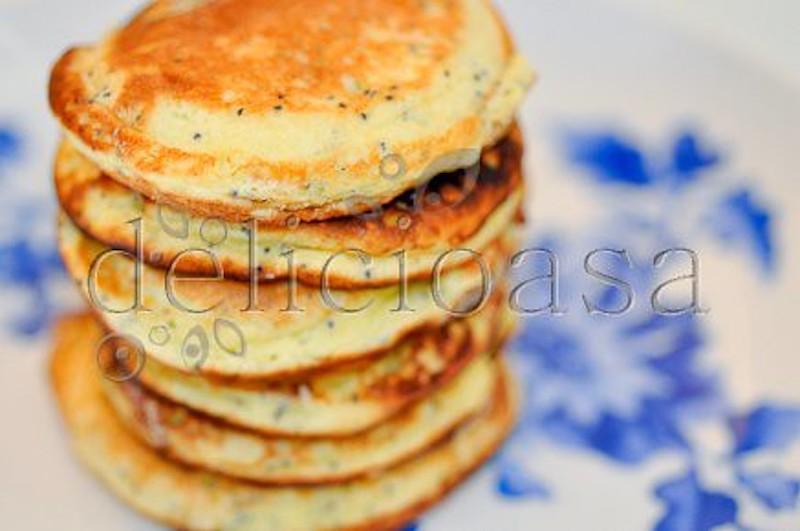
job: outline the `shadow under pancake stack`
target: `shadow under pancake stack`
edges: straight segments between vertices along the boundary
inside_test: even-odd
[[[119,498],[151,518],[175,527],[197,529],[375,529],[401,526],[438,501],[493,454],[513,426],[517,395],[500,353],[515,325],[505,280],[523,218],[522,137],[513,117],[534,75],[514,48],[499,17],[485,0],[291,2],[280,0],[157,1],[95,45],[71,49],[54,65],[49,100],[64,133],[55,161],[55,184],[60,203],[59,244],[65,265],[87,299],[90,312],[63,319],[56,329],[52,373],[57,399],[78,456]]]

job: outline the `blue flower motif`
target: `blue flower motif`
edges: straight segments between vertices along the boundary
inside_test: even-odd
[[[700,405],[716,403],[719,392],[716,378],[703,372],[695,361],[704,344],[702,330],[693,315],[663,316],[652,314],[648,305],[639,303],[623,315],[612,317],[588,315],[583,308],[574,308],[562,316],[541,316],[527,320],[513,347],[526,367],[527,390],[524,425],[532,431],[545,434],[557,443],[585,447],[620,463],[637,464],[664,450],[684,450],[687,444],[679,427],[680,423]],[[655,285],[653,270],[642,265],[648,261],[635,259],[633,265],[608,269],[606,263],[603,270],[627,281],[635,293],[651,293]],[[574,298],[576,293],[591,293],[591,285],[587,285],[583,268],[566,269],[561,274],[561,292]],[[600,248],[597,244],[571,245],[565,240],[558,242],[551,236],[547,241],[560,256],[571,258],[578,248]],[[619,306],[619,288],[600,289],[599,305],[604,307]],[[634,256],[645,251],[637,246],[638,231],[630,228],[626,233],[631,239],[627,247]],[[540,301],[548,290],[542,285],[529,286],[527,294]],[[543,272],[530,263],[536,275]],[[567,259],[571,264],[581,260]]]
[[[800,407],[785,406],[774,404],[763,404],[745,416],[736,418],[730,423],[736,442],[734,453],[738,455],[762,449],[782,450],[800,439]]]
[[[688,131],[681,134],[675,139],[672,152],[672,161],[671,168],[675,187],[680,188],[695,181],[703,171],[718,165],[721,159],[719,154],[700,145],[700,140],[694,132]]]
[[[740,483],[759,499],[764,506],[773,511],[779,511],[796,508],[800,499],[800,479],[790,478],[775,472],[764,472],[754,473],[740,472],[737,477]]]
[[[0,170],[7,163],[19,160],[22,155],[22,137],[12,128],[6,125],[0,124]]]
[[[521,498],[528,499],[537,498],[544,499],[549,497],[550,493],[546,486],[534,477],[519,464],[507,459],[500,462],[496,486],[498,494],[507,499],[514,499]]]
[[[570,132],[565,136],[565,144],[567,156],[571,162],[588,170],[593,178],[601,183],[616,183],[635,186],[643,186],[651,184],[654,178],[647,167],[645,157],[633,143],[615,134],[600,132],[596,133]]]
[[[564,146],[567,160],[586,170],[600,184],[613,183],[643,187],[669,182],[673,190],[679,190],[696,181],[704,171],[712,169],[722,161],[720,155],[702,143],[697,133],[687,130],[676,137],[672,145],[670,161],[661,162],[657,156],[643,152],[634,142],[620,134],[612,131],[602,131],[584,132],[571,131],[565,135]]]
[[[770,273],[774,271],[776,263],[773,230],[773,217],[769,210],[763,206],[754,198],[754,194],[750,189],[741,188],[731,192],[722,198],[716,211],[712,216],[712,223],[717,235],[722,241],[733,244],[741,243],[751,250],[765,273]]]
[[[622,463],[637,463],[664,449],[685,447],[685,443],[676,426],[680,418],[678,406],[681,402],[691,403],[706,395],[699,392],[700,386],[693,387],[691,393],[677,380],[687,375],[690,381],[699,382],[703,379],[678,363],[674,374],[657,370],[658,363],[667,358],[685,356],[694,345],[680,340],[661,353],[653,350],[637,352],[623,350],[634,347],[634,342],[626,342],[620,334],[606,341],[606,332],[620,332],[613,329],[594,335],[595,344],[579,341],[581,334],[549,324],[529,324],[515,343],[515,350],[530,358],[534,368],[531,376],[527,412],[527,423],[559,443],[584,446]],[[602,348],[614,344],[622,346],[619,350]],[[709,385],[704,390],[710,394],[714,386]]]
[[[33,336],[45,329],[57,308],[49,289],[53,287],[53,280],[66,280],[55,244],[43,235],[42,227],[53,227],[53,209],[50,201],[21,201],[12,195],[1,198],[0,219],[3,231],[0,235],[0,286],[10,289],[23,290],[15,305],[6,305],[7,314],[4,324],[9,324],[14,333],[24,336]],[[0,173],[9,165],[21,162],[23,157],[24,137],[14,128],[5,124],[0,126]]]
[[[47,291],[47,281],[55,276],[63,277],[63,270],[59,255],[50,247],[43,250],[32,245],[30,241],[23,238],[18,238],[8,242],[0,243],[0,282],[10,284],[24,288],[29,293],[33,306],[29,308],[12,322],[13,329],[16,333],[27,336],[36,335],[46,327],[55,310]]]
[[[723,493],[707,491],[702,488],[694,471],[689,471],[685,476],[662,483],[657,486],[655,492],[656,496],[666,504],[667,511],[655,527],[655,531],[707,531],[723,525],[736,523],[738,511],[738,505],[735,499]]]
[[[604,308],[624,306],[626,292],[617,285],[588,285],[582,261],[587,250],[605,248],[630,250],[631,262],[613,261],[602,264],[603,271],[625,281],[634,294],[651,294],[658,282],[651,266],[654,254],[667,248],[684,247],[710,218],[717,236],[727,242],[740,243],[757,258],[763,270],[773,271],[775,262],[773,214],[754,199],[754,192],[746,188],[732,189],[718,178],[722,156],[694,131],[681,132],[667,150],[668,159],[642,152],[636,143],[612,131],[572,132],[564,137],[564,156],[599,184],[623,184],[617,192],[623,210],[593,224],[579,239],[550,236],[538,245],[563,258],[560,279],[562,302],[560,315],[538,315],[527,320],[512,346],[525,389],[522,420],[512,445],[516,453],[529,441],[539,440],[599,454],[621,465],[635,465],[666,451],[682,457],[688,466],[685,475],[659,483],[653,491],[666,510],[654,527],[661,531],[699,531],[737,522],[740,501],[733,493],[750,492],[772,511],[795,506],[798,495],[798,480],[775,473],[748,472],[739,461],[742,455],[760,449],[780,450],[800,438],[800,409],[767,404],[731,422],[735,444],[719,465],[733,471],[730,489],[724,492],[703,488],[698,478],[696,452],[702,452],[688,430],[699,418],[725,426],[733,416],[716,371],[703,360],[709,334],[696,314],[658,315],[641,303],[618,316],[588,315],[584,308],[568,310],[563,302],[586,293],[593,304]],[[526,471],[519,456],[508,455],[499,460],[496,489],[503,497],[512,498],[550,496],[549,489]],[[547,279],[548,269],[542,262],[529,264],[523,278],[540,277],[536,284],[526,286],[521,303],[526,308],[543,308],[552,295]],[[688,202],[695,197],[712,197],[704,213]],[[705,187],[700,195],[688,193],[690,187]],[[693,213],[676,221],[674,211]]]

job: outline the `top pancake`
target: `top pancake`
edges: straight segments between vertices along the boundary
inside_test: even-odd
[[[480,164],[468,170],[441,174],[424,185],[369,213],[327,220],[274,226],[258,224],[253,232],[251,223],[227,223],[215,218],[195,217],[147,200],[105,175],[68,142],[62,142],[57,154],[54,171],[55,186],[61,205],[72,221],[85,232],[106,245],[136,253],[141,244],[141,258],[152,265],[191,274],[217,275],[217,266],[226,278],[246,280],[257,274],[260,280],[285,278],[291,274],[286,252],[291,249],[299,281],[318,286],[324,275],[331,286],[345,289],[364,288],[396,284],[398,277],[398,251],[404,251],[405,277],[414,280],[430,277],[440,256],[455,248],[483,251],[521,216],[523,189],[521,162],[523,148],[520,130],[515,125],[499,143],[483,151]],[[448,269],[471,259],[467,253],[456,253],[446,261]],[[138,232],[130,223],[136,219],[142,220]]]
[[[475,164],[482,148],[495,142],[506,129],[533,75],[522,58],[516,55],[500,20],[485,0],[370,0],[306,1],[290,0],[156,1],[121,29],[110,34],[97,45],[70,50],[55,65],[50,84],[50,103],[73,144],[115,179],[155,200],[196,213],[239,222],[252,217],[281,223],[292,216],[308,221],[365,211],[440,173]]]

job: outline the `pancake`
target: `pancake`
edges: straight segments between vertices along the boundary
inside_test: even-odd
[[[186,371],[202,369],[203,373],[251,378],[262,378],[301,373],[387,351],[411,332],[426,326],[439,326],[454,316],[479,312],[489,299],[492,288],[491,275],[503,272],[505,257],[513,243],[510,236],[502,238],[483,253],[483,264],[473,262],[443,274],[438,284],[425,282],[408,283],[407,290],[397,286],[351,291],[316,289],[287,282],[273,282],[250,286],[246,283],[212,279],[186,279],[174,283],[174,294],[166,289],[167,273],[141,263],[137,282],[137,266],[132,258],[118,254],[101,256],[107,249],[78,230],[69,220],[62,216],[59,233],[60,250],[68,271],[81,286],[104,324],[112,331],[128,335],[144,347],[149,355],[167,366]],[[365,334],[365,327],[380,321],[380,328]],[[139,310],[126,311],[135,301],[139,293]],[[96,275],[89,276],[93,264],[97,265]]]
[[[251,262],[261,278],[281,279],[288,275],[289,264],[283,250],[291,248],[299,280],[318,285],[325,270],[332,287],[347,288],[374,287],[396,283],[399,271],[397,252],[405,251],[405,275],[411,279],[429,277],[438,257],[455,246],[481,251],[500,235],[517,217],[523,196],[521,171],[522,141],[520,130],[515,127],[500,143],[483,152],[480,167],[438,176],[424,187],[408,193],[371,213],[317,222],[299,222],[278,226],[261,223],[253,237],[249,223],[231,223],[215,218],[201,218],[154,203],[111,179],[67,141],[63,141],[57,154],[54,174],[56,188],[62,208],[77,225],[94,238],[109,246],[135,252],[137,248],[136,231],[129,220],[141,218],[143,259],[152,265],[167,268],[174,262],[176,271],[208,275],[215,274],[214,265],[207,257],[183,253],[189,249],[204,249],[213,252],[226,278],[245,280],[251,276]],[[370,264],[366,267],[360,256],[347,251],[355,247],[369,256]],[[452,268],[467,259],[468,255],[462,254],[447,262]]]
[[[79,458],[126,503],[153,518],[173,527],[193,529],[386,529],[400,526],[437,501],[494,452],[510,429],[516,409],[516,397],[509,387],[510,380],[505,376],[490,407],[455,431],[447,440],[414,459],[380,474],[340,484],[312,487],[266,486],[235,480],[198,469],[182,466],[162,456],[128,432],[106,401],[90,357],[85,354],[94,346],[87,339],[84,326],[85,317],[63,321],[57,328],[51,374],[57,400]]]
[[[118,383],[103,379],[104,388],[112,406],[125,425],[151,446],[182,462],[239,478],[273,484],[314,484],[339,482],[379,471],[415,455],[444,437],[460,423],[476,413],[491,400],[493,385],[493,365],[488,356],[480,356],[470,363],[452,382],[422,401],[371,430],[348,438],[321,439],[266,437],[244,430],[233,428],[158,397],[134,381]]]
[[[138,378],[145,386],[158,394],[229,423],[265,433],[298,436],[339,436],[357,433],[384,421],[403,408],[426,396],[452,379],[479,353],[496,350],[512,332],[513,324],[509,311],[489,316],[483,315],[465,320],[452,320],[441,329],[415,334],[387,353],[375,359],[368,359],[287,382],[226,382],[180,372],[149,358]]]
[[[498,140],[508,128],[534,74],[515,50],[502,22],[486,0],[348,0],[330,1],[252,0],[180,1],[157,1],[95,45],[68,50],[54,66],[50,82],[50,105],[72,143],[114,179],[154,200],[200,215],[238,222],[253,218],[279,223],[288,219],[315,220],[367,211],[372,205],[385,203],[438,174],[475,165],[482,149]]]

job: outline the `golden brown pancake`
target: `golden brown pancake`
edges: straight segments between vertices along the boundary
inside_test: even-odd
[[[57,327],[51,373],[57,399],[78,457],[126,503],[152,518],[174,527],[193,529],[388,529],[402,525],[433,504],[461,481],[496,449],[510,429],[516,409],[516,399],[506,375],[491,406],[473,420],[456,430],[447,440],[414,459],[375,476],[334,485],[313,487],[260,486],[177,464],[154,451],[127,431],[106,401],[89,353],[93,347],[85,333],[84,318],[65,320]]]
[[[246,283],[212,279],[193,279],[170,282],[166,272],[141,263],[137,282],[137,265],[129,256],[103,254],[111,251],[85,235],[66,219],[62,218],[59,245],[67,270],[82,287],[94,310],[111,331],[129,335],[146,347],[148,354],[165,365],[184,371],[201,369],[205,373],[256,379],[301,373],[387,351],[414,330],[427,326],[439,326],[451,318],[479,312],[491,297],[493,275],[504,275],[506,258],[513,245],[513,236],[503,237],[484,252],[480,259],[442,274],[437,282],[410,282],[405,290],[398,286],[360,290],[324,290],[285,282],[262,283],[251,287]],[[139,309],[127,311],[135,305],[138,291]]]
[[[504,25],[486,0],[316,0],[240,0],[188,1],[156,1],[126,24],[94,45],[69,50],[55,65],[50,82],[50,105],[72,143],[113,178],[152,199],[203,216],[239,222],[254,218],[280,222],[288,219],[313,220],[361,212],[387,202],[437,174],[471,166],[478,161],[481,149],[494,143],[506,130],[533,76],[526,62],[515,52]]]
[[[152,265],[167,268],[174,262],[177,272],[214,275],[216,264],[204,254],[184,253],[190,249],[203,249],[213,253],[226,278],[246,280],[253,274],[261,278],[280,279],[289,276],[289,261],[284,253],[291,248],[298,279],[317,286],[328,263],[327,275],[331,286],[342,288],[374,287],[396,283],[399,269],[398,252],[404,251],[405,276],[410,279],[429,278],[438,257],[453,248],[484,249],[518,218],[523,193],[521,172],[522,138],[519,129],[514,127],[500,143],[484,151],[479,167],[440,175],[419,189],[409,192],[387,205],[377,205],[373,213],[314,222],[299,222],[276,226],[260,222],[254,237],[250,224],[229,223],[217,218],[200,218],[159,205],[114,181],[66,141],[62,142],[55,163],[55,184],[62,207],[74,222],[95,239],[111,247],[137,252],[137,233],[130,220],[142,219],[142,259]],[[469,255],[460,253],[447,263],[450,269],[467,259]],[[355,248],[368,255],[370,263],[366,267],[362,257],[347,251]]]
[[[347,437],[317,438],[270,437],[230,426],[180,405],[162,399],[134,381],[118,383],[103,378],[104,389],[115,411],[129,429],[150,445],[179,461],[238,478],[273,484],[318,484],[339,482],[378,472],[415,456],[440,440],[490,401],[496,376],[493,363],[487,355],[475,359],[448,384],[424,399],[368,431]]]
[[[124,371],[103,369],[111,376],[122,374],[123,380],[138,374],[138,380],[150,390],[171,400],[232,424],[270,435],[342,437],[369,429],[450,382],[479,354],[496,351],[511,333],[514,325],[510,312],[504,310],[502,297],[497,297],[483,313],[466,319],[455,319],[436,329],[427,329],[414,333],[385,354],[292,378],[263,381],[210,378],[201,374],[191,374],[168,367],[149,357],[140,367],[138,358],[129,360]],[[99,351],[99,360],[116,360],[113,351]],[[107,342],[100,347],[110,350],[120,346]],[[98,361],[103,368],[109,363]]]

